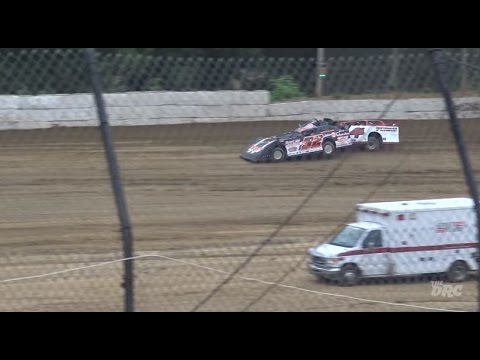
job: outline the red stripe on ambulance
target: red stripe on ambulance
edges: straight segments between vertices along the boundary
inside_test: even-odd
[[[474,242],[475,243],[470,243],[448,244],[442,245],[420,246],[410,246],[390,248],[381,248],[368,250],[364,249],[356,250],[349,251],[338,254],[338,256],[359,255],[371,254],[380,253],[389,253],[412,252],[424,251],[447,250],[467,248],[474,248],[479,247],[479,244]]]

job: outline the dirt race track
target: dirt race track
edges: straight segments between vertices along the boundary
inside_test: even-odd
[[[268,242],[242,271],[201,306],[197,311],[433,311],[425,308],[476,311],[477,285],[474,279],[464,283],[461,296],[450,298],[432,295],[432,286],[429,280],[395,283],[369,283],[354,287],[343,287],[318,282],[306,269],[306,251],[346,222],[354,219],[352,211],[358,202],[468,196],[460,162],[447,120],[435,121],[401,121],[401,144],[379,153],[353,152],[337,153],[334,159],[304,159],[275,164],[252,164],[240,159],[239,154],[252,138],[288,130],[297,124],[290,122],[170,125],[151,127],[113,128],[133,228],[135,255],[152,255],[135,261],[135,311],[191,311],[262,243]],[[104,155],[98,130],[86,128],[55,128],[49,130],[0,132],[0,271],[0,311],[123,311],[122,262],[102,263],[122,258],[121,236]],[[479,179],[480,161],[479,148],[480,120],[463,120],[472,163]]]

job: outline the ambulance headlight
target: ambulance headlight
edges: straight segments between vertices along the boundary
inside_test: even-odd
[[[339,264],[343,259],[342,257],[335,257],[337,258],[332,258],[326,259],[326,264],[330,266],[335,266]]]

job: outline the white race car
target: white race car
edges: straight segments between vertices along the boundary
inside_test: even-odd
[[[359,145],[371,151],[375,151],[381,149],[384,144],[394,144],[400,142],[399,133],[399,127],[394,123],[388,123],[382,120],[354,120],[352,121],[347,121],[339,122],[339,125],[343,127],[347,127],[349,132],[351,142],[355,145]]]

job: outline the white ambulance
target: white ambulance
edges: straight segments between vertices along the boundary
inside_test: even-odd
[[[478,250],[476,216],[473,200],[469,198],[441,199],[366,203],[357,205],[357,222],[348,224],[327,242],[310,249],[309,271],[320,279],[326,278],[338,280],[342,285],[354,285],[363,277],[384,277],[444,273],[449,281],[458,282],[466,280],[470,272],[478,269]]]

